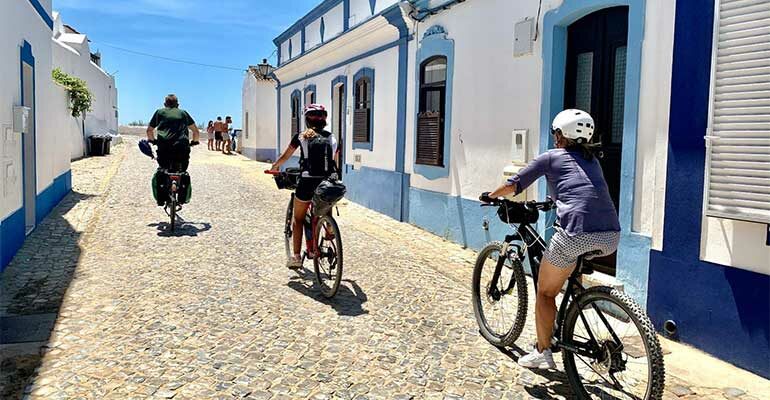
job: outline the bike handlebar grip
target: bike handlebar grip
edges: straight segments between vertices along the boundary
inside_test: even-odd
[[[280,171],[266,170],[264,172],[265,174],[276,175],[277,175],[281,173]]]

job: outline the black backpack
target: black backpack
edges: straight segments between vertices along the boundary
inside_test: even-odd
[[[312,176],[321,176],[326,177],[337,171],[337,166],[334,160],[334,156],[330,139],[331,134],[325,138],[322,134],[318,134],[307,140],[308,154],[305,154],[303,146],[300,146],[301,152],[300,164],[303,170],[308,172]]]

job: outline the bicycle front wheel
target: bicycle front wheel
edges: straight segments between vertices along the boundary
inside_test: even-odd
[[[343,266],[343,252],[341,236],[337,223],[330,215],[324,215],[318,219],[313,235],[316,246],[316,253],[314,259],[314,268],[317,282],[321,290],[322,295],[327,298],[333,297],[337,292],[341,283]]]
[[[293,232],[292,228],[293,220],[293,216],[294,196],[292,195],[287,207],[285,220],[284,233],[283,231],[285,246],[285,250],[287,261],[291,258],[293,254],[292,249],[292,238]]]
[[[522,332],[526,319],[528,297],[527,296],[526,279],[521,261],[517,259],[513,260],[505,254],[503,242],[493,242],[486,246],[478,255],[474,269],[472,284],[472,293],[474,313],[482,336],[492,344],[498,347],[502,347],[512,345]]]
[[[570,305],[565,316],[561,341],[567,345],[578,345],[587,351],[574,352],[564,349],[564,366],[569,382],[579,399],[662,399],[665,376],[662,351],[651,321],[637,303],[624,293],[609,287],[594,287],[580,294]]]

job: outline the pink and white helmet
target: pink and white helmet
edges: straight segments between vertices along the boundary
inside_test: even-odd
[[[320,104],[314,104],[309,104],[305,107],[304,112],[305,117],[310,117],[321,118],[325,119],[327,116],[327,112],[324,106]]]

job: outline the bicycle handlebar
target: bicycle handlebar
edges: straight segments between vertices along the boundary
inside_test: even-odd
[[[327,179],[331,177],[329,176],[314,176],[310,175],[305,172],[301,173],[292,173],[284,171],[265,170],[264,173],[267,174],[275,176],[282,175],[297,175],[301,178],[322,179]]]
[[[548,211],[555,208],[555,204],[553,200],[549,197],[547,200],[540,202],[532,200],[528,201],[522,201],[516,202],[504,199],[494,199],[490,202],[480,204],[482,207],[489,206],[500,206],[506,203],[517,203],[522,204],[526,206],[534,208],[540,211]]]

